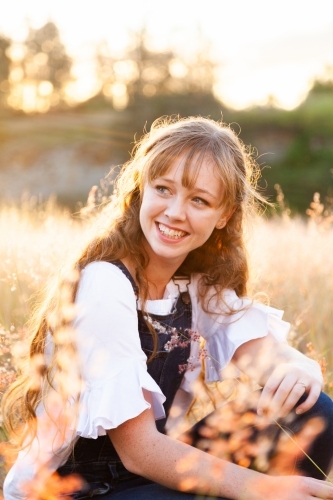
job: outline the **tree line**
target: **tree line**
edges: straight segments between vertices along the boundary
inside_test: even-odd
[[[149,48],[146,30],[142,29],[139,33],[133,35],[129,46],[120,57],[113,54],[112,49],[104,42],[96,46],[95,61],[96,77],[99,89],[93,101],[89,105],[94,108],[100,100],[106,102],[115,110],[122,110],[152,98],[156,99],[162,96],[196,96],[217,102],[213,95],[216,64],[207,56],[207,42],[203,40],[201,48],[187,61],[172,50],[157,52]],[[65,89],[74,79],[72,72],[73,62],[61,40],[58,28],[53,22],[48,22],[38,30],[30,27],[26,40],[22,43],[16,43],[0,33],[0,106],[4,109],[31,112],[44,112],[56,108],[67,108],[69,100]]]
[[[181,116],[200,115],[223,120],[236,128],[244,142],[258,147],[258,160],[262,167],[262,190],[274,199],[274,183],[281,185],[292,207],[304,212],[315,190],[333,200],[333,140],[333,68],[328,67],[323,79],[316,79],[305,101],[297,108],[291,111],[277,109],[274,105],[238,111],[228,109],[214,94],[217,66],[209,55],[210,49],[208,42],[202,38],[197,51],[187,60],[171,49],[161,52],[155,51],[150,47],[148,33],[144,29],[132,35],[131,42],[121,55],[115,55],[109,45],[101,42],[95,49],[95,68],[98,87],[96,94],[86,101],[75,105],[75,112],[80,113],[108,110],[113,113],[112,125],[109,131],[112,155],[118,162],[127,161],[131,142],[149,128],[151,123],[160,116],[176,114]],[[71,109],[67,93],[68,85],[74,82],[73,71],[74,62],[67,52],[56,26],[52,21],[37,29],[30,28],[26,40],[19,44],[0,34],[0,112],[41,112]]]
[[[59,105],[64,99],[64,90],[66,85],[71,78],[72,59],[68,56],[64,45],[61,41],[57,26],[51,21],[38,29],[30,28],[26,40],[22,43],[18,44],[0,34],[0,78],[1,106],[6,109],[43,112]]]

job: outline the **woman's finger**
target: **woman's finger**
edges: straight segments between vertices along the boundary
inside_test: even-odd
[[[311,478],[306,478],[308,483],[309,492],[314,498],[325,499],[333,499],[333,484],[329,481],[325,482],[320,480],[318,480]]]
[[[272,401],[276,392],[285,376],[285,373],[280,370],[275,370],[272,374],[268,379],[263,389],[260,397],[258,403],[257,411],[258,415],[263,415],[271,406]]]
[[[306,400],[299,405],[296,410],[296,413],[299,414],[303,413],[307,411],[315,404],[318,399],[321,392],[321,384],[318,380],[318,382],[313,382],[310,387],[309,392],[309,393]]]
[[[305,392],[305,388],[303,384],[298,384],[296,377],[292,374],[288,374],[282,381],[275,393],[273,397],[270,405],[269,412],[277,417],[283,417],[287,415],[294,407],[304,393]]]
[[[296,382],[289,388],[289,392],[283,402],[278,406],[279,399],[276,403],[273,399],[273,407],[277,407],[277,413],[279,418],[283,418],[287,416],[290,412],[296,405],[305,392],[306,390],[306,385]],[[282,388],[283,384],[282,382],[276,394],[276,395],[283,390]],[[288,392],[287,388],[283,393],[283,395]],[[279,401],[282,401],[281,397]]]

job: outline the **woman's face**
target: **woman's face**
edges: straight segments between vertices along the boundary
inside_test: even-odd
[[[176,270],[191,251],[199,247],[205,243],[213,231],[215,227],[222,228],[228,222],[220,203],[223,195],[221,182],[216,173],[216,168],[210,160],[204,161],[201,167],[194,186],[189,188],[183,186],[182,181],[185,157],[180,156],[174,162],[169,170],[162,176],[145,185],[140,213],[140,222],[145,239],[145,247],[151,261],[163,265],[174,266]]]

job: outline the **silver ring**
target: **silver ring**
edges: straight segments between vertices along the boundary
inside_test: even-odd
[[[307,385],[305,383],[301,382],[297,382],[295,385],[299,384],[303,386],[305,390],[307,389]]]

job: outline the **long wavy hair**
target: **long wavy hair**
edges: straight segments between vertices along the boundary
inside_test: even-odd
[[[64,277],[50,290],[41,305],[36,308],[29,322],[31,340],[30,345],[29,360],[45,358],[45,352],[48,335],[53,335],[54,351],[48,362],[39,363],[40,384],[32,383],[29,371],[25,369],[7,392],[3,401],[3,412],[5,427],[14,435],[23,427],[33,434],[36,408],[49,387],[59,391],[59,383],[55,384],[56,375],[65,370],[61,357],[64,353],[64,345],[74,356],[75,350],[74,343],[63,340],[67,332],[70,339],[70,326],[73,316],[64,305],[64,296],[69,303],[74,303],[81,271],[90,263],[96,261],[112,262],[128,257],[136,271],[135,278],[139,286],[140,296],[144,309],[148,294],[148,287],[145,270],[149,260],[142,244],[143,235],[139,220],[139,213],[145,184],[166,173],[176,158],[181,155],[185,158],[182,182],[186,188],[194,185],[202,163],[208,160],[213,164],[223,187],[220,205],[224,207],[224,213],[231,215],[225,227],[221,229],[215,228],[206,242],[189,253],[178,271],[185,274],[201,273],[198,292],[202,306],[207,312],[213,314],[209,307],[208,293],[213,288],[216,298],[223,300],[223,290],[232,288],[240,297],[247,293],[248,269],[246,251],[243,239],[243,226],[245,216],[250,213],[258,201],[265,201],[255,189],[259,171],[254,159],[231,128],[222,123],[199,117],[191,117],[184,119],[162,118],[154,123],[149,132],[135,145],[131,160],[124,165],[116,181],[114,193],[109,204],[101,210],[92,238],[76,261],[71,264],[72,275]],[[156,344],[156,332],[150,327],[154,339]],[[64,392],[64,400],[69,396]]]

